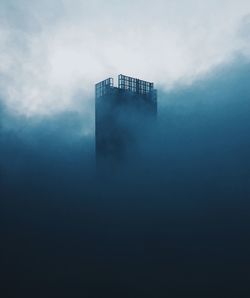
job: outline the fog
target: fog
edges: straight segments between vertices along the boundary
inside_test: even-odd
[[[242,56],[249,60],[249,27],[250,4],[248,0],[222,0],[218,1],[178,0],[157,0],[153,3],[140,0],[115,1],[91,0],[93,1],[77,0],[72,1],[66,0],[0,0],[0,24],[0,97],[10,112],[32,117],[53,115],[64,112],[81,110],[88,115],[93,85],[97,82],[120,73],[156,82],[164,90],[174,89],[180,85],[189,85],[206,76],[222,64],[230,63],[238,56]]]
[[[249,75],[250,65],[241,57],[234,63],[218,68],[208,78],[199,80],[191,86],[181,87],[171,91],[159,90],[157,123],[133,127],[137,137],[136,145],[128,153],[126,161],[104,176],[95,166],[94,143],[94,130],[87,134],[83,133],[84,118],[81,112],[66,112],[57,116],[33,119],[12,115],[2,105],[1,110],[0,167],[1,171],[1,222],[4,280],[4,287],[10,297],[17,297],[21,294],[26,297],[193,297],[245,297],[249,290],[249,213],[250,181],[249,100],[250,96]],[[94,121],[93,110],[88,121]]]

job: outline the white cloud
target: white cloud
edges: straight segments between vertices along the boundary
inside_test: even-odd
[[[169,1],[157,0],[153,2],[140,0],[114,1],[57,0],[53,1],[40,0],[34,1],[12,0],[1,3],[0,52],[0,95],[11,110],[30,116],[51,114],[80,107],[83,111],[89,108],[90,99],[93,98],[93,86],[97,81],[122,73],[152,81],[164,88],[172,88],[177,84],[189,84],[213,69],[220,64],[230,62],[237,53],[249,57],[249,24],[250,2],[246,0],[219,0],[185,0]],[[82,95],[81,105],[75,98],[79,98],[79,91]]]

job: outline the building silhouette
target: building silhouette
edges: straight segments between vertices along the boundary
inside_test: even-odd
[[[113,78],[109,78],[100,82],[95,85],[95,133],[96,159],[97,165],[104,163],[109,166],[116,164],[119,161],[125,160],[128,152],[132,150],[133,146],[136,142],[137,135],[145,122],[156,118],[157,112],[157,91],[154,87],[153,83],[122,75],[118,75],[118,87],[114,86]]]

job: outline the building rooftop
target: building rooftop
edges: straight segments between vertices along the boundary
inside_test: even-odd
[[[106,94],[109,90],[114,88],[128,91],[139,94],[149,94],[154,91],[154,84],[151,82],[149,82],[135,78],[127,76],[120,74],[118,77],[118,86],[116,87],[114,86],[114,82],[113,78],[108,78],[100,82],[95,85],[96,95],[96,97],[100,97]]]

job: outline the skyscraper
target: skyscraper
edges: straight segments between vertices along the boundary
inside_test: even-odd
[[[122,75],[118,75],[118,87],[114,86],[113,78],[109,78],[96,84],[95,87],[95,129],[96,155],[97,165],[103,162],[110,165],[115,164],[119,161],[126,159],[126,156],[136,142],[136,134],[140,128],[142,123],[151,119],[155,119],[157,114],[157,93],[153,83]]]

